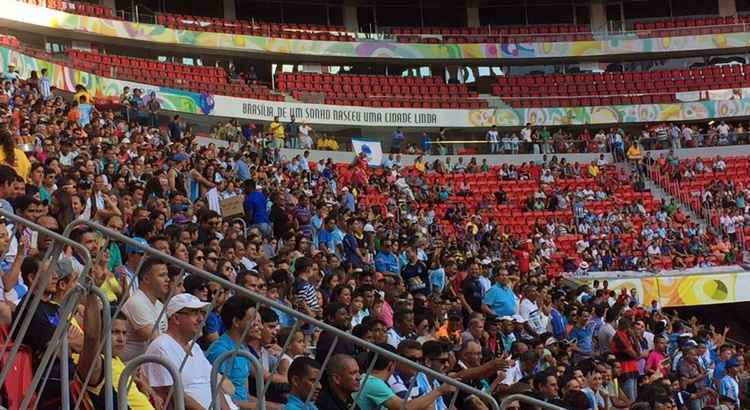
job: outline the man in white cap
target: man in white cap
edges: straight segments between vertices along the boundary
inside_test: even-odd
[[[181,374],[185,396],[186,409],[208,409],[211,402],[210,374],[212,366],[194,339],[201,331],[210,303],[202,301],[192,294],[182,293],[172,297],[167,304],[166,313],[168,320],[168,330],[152,341],[145,354],[158,356],[166,359],[178,370],[184,361]],[[165,367],[155,363],[145,363],[144,368],[148,383],[164,401],[173,385],[172,377]],[[220,409],[228,408],[227,400],[220,395]]]

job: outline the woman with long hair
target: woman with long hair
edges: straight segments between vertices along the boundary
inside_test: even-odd
[[[58,225],[62,227],[67,225],[79,216],[75,210],[81,206],[75,206],[73,202],[73,195],[64,190],[61,189],[54,192],[51,198],[50,207],[50,214],[56,218],[58,222]],[[80,202],[80,198],[75,194],[79,202]]]
[[[16,143],[12,134],[8,129],[0,129],[0,165],[7,165],[13,168],[20,177],[27,181],[31,170],[31,164],[28,158],[24,152],[16,147]]]

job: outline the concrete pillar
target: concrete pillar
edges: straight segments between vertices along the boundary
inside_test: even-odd
[[[233,21],[237,20],[236,7],[235,0],[223,0],[223,18],[228,21]]]
[[[607,23],[606,0],[591,0],[590,5],[591,28],[592,32],[601,32],[607,30]]]
[[[733,16],[737,14],[736,0],[718,0],[719,16]]]
[[[349,32],[358,32],[359,30],[357,7],[356,1],[345,1],[342,6],[343,8],[342,12],[344,25]]]
[[[480,27],[481,25],[479,14],[479,0],[467,0],[466,4],[467,10],[467,27]]]

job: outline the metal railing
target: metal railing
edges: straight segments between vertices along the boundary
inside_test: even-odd
[[[381,356],[397,363],[411,367],[440,382],[449,384],[457,389],[453,400],[457,396],[459,391],[476,396],[485,402],[494,410],[499,410],[499,406],[496,400],[488,394],[426,367],[380,347],[375,344],[358,338],[342,330],[299,312],[290,307],[255,293],[230,281],[193,266],[183,261],[144,245],[123,234],[91,221],[78,220],[71,223],[65,230],[68,234],[76,227],[83,225],[88,226],[104,237],[143,251],[145,256],[154,257],[167,264],[181,269],[182,273],[189,272],[219,285],[223,288],[241,296],[246,297],[255,303],[256,307],[269,307],[283,312],[296,318],[295,329],[304,324],[311,325],[331,334],[334,338],[334,345],[328,353],[332,353],[336,343],[347,341],[366,351],[374,353],[369,369],[371,370],[374,364]],[[220,391],[217,385],[219,360],[214,363],[216,370],[215,376],[212,381],[212,407],[217,403],[217,396]],[[260,388],[257,399],[264,404],[265,396],[269,383],[263,383],[262,376],[255,386]],[[236,360],[248,358],[241,350],[236,349],[220,359],[228,359],[232,357]],[[284,343],[284,351],[294,335],[293,331]],[[163,315],[169,302],[170,295],[164,302],[164,307],[159,315]],[[321,375],[328,363],[329,355],[321,365]],[[243,339],[249,330],[250,320],[243,331]],[[177,371],[181,372],[187,359],[187,355]],[[104,329],[104,337],[111,337],[108,330]],[[115,311],[114,316],[120,310],[122,302]],[[176,389],[177,386],[172,386],[172,390],[180,394]],[[123,377],[121,377],[119,386],[123,386]],[[272,372],[276,369],[264,369]],[[154,326],[155,331],[158,326]]]
[[[507,409],[511,403],[517,401],[523,403],[528,404],[537,408],[548,410],[566,410],[565,408],[549,403],[545,402],[545,401],[521,394],[513,394],[506,397],[502,400],[499,407],[503,410]]]
[[[16,215],[0,209],[0,217],[13,222],[13,230],[19,242],[26,233],[19,230],[23,229],[38,232],[41,240],[51,238],[52,242],[45,251],[40,268],[31,284],[28,284],[28,293],[16,308],[15,317],[10,326],[9,337],[14,339],[13,343],[4,343],[0,349],[0,358],[9,353],[0,373],[0,385],[4,384],[16,362],[18,353],[31,324],[32,318],[39,306],[50,281],[54,262],[58,261],[64,246],[72,247],[83,261],[83,269],[79,280],[60,302],[59,312],[60,324],[55,330],[33,373],[31,385],[26,388],[20,408],[29,408],[37,391],[42,393],[49,382],[56,355],[60,357],[60,375],[61,409],[70,410],[70,381],[67,357],[69,357],[68,331],[71,317],[78,304],[78,301],[85,291],[93,291],[95,295],[106,302],[106,296],[98,289],[92,289],[88,275],[92,267],[91,255],[84,246],[62,235]],[[111,356],[105,356],[103,367],[105,375],[105,401],[108,410],[112,409],[112,395]],[[106,343],[106,351],[111,353],[111,343]],[[23,258],[27,255],[16,255],[16,258]],[[6,351],[10,345],[10,352]]]
[[[166,368],[170,375],[173,381],[173,388],[179,393],[174,395],[174,401],[175,405],[174,410],[185,410],[185,405],[182,382],[182,378],[178,370],[169,361],[162,357],[153,355],[145,355],[130,360],[122,372],[118,385],[118,392],[124,392],[128,390],[128,384],[131,375],[138,367],[144,363],[149,362],[158,364]],[[128,410],[127,394],[120,394],[118,397],[118,410]]]

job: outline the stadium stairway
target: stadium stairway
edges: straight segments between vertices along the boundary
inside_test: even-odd
[[[688,206],[680,200],[680,198],[671,195],[658,184],[646,173],[643,175],[646,189],[650,191],[652,195],[663,203],[667,203],[673,199],[679,204],[681,210],[688,216],[689,220],[694,221],[703,229],[707,229],[709,226],[708,222],[704,218],[697,214]],[[624,167],[629,174],[636,170],[631,164],[627,162],[618,163],[618,167]]]

